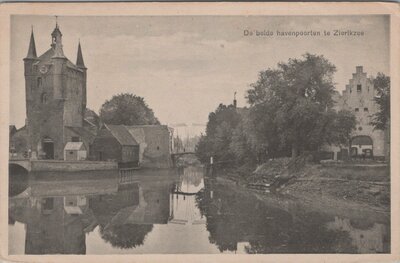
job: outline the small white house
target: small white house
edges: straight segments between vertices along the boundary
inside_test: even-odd
[[[85,160],[87,157],[87,150],[83,142],[67,142],[67,143],[64,148],[64,160],[67,161],[74,161]]]
[[[83,212],[83,210],[82,210],[86,205],[87,204],[86,197],[84,196],[65,196],[64,199],[64,209],[67,214],[82,214]]]

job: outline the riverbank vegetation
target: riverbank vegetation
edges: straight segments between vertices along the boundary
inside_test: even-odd
[[[377,96],[375,97],[375,101],[379,108],[379,111],[375,114],[373,116],[371,124],[377,129],[382,130],[390,130],[390,77],[386,76],[379,72],[377,76],[374,80],[374,87],[377,91]]]
[[[253,83],[245,96],[250,107],[246,108],[237,108],[233,105],[219,105],[215,112],[210,113],[205,135],[201,137],[196,150],[197,155],[202,162],[208,162],[211,156],[217,164],[254,165],[262,163],[269,159],[291,156],[293,158],[297,157],[300,153],[317,151],[325,144],[333,145],[348,144],[351,133],[356,123],[355,117],[351,112],[343,110],[336,111],[334,108],[337,92],[334,87],[333,76],[336,70],[334,65],[322,56],[306,54],[301,59],[291,59],[285,63],[279,63],[276,68],[261,71],[257,81]]]
[[[249,106],[245,108],[237,108],[235,104],[231,105],[220,104],[214,112],[210,113],[205,133],[197,144],[196,153],[201,162],[209,163],[212,157],[214,171],[240,184],[249,185],[274,186],[282,193],[289,193],[299,196],[308,196],[312,199],[324,196],[330,200],[349,201],[360,202],[387,209],[390,202],[390,174],[388,166],[364,163],[359,167],[352,162],[348,168],[334,163],[332,167],[323,167],[319,162],[323,153],[322,148],[327,145],[348,146],[356,124],[356,118],[352,112],[335,108],[335,100],[338,96],[333,79],[336,69],[334,65],[321,55],[304,54],[302,58],[280,63],[275,68],[261,71],[256,82],[252,84],[247,92],[246,98]],[[374,81],[378,94],[376,101],[382,111],[372,118],[376,129],[383,129],[388,126],[390,117],[389,98],[390,79],[380,72]]]

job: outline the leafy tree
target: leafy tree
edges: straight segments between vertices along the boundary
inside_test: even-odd
[[[325,130],[322,131],[325,135],[320,143],[324,142],[329,144],[342,145],[348,145],[351,139],[351,134],[356,124],[356,119],[353,113],[347,110],[341,110],[337,112],[335,111],[330,111],[326,119],[328,122]]]
[[[237,113],[236,108],[231,105],[227,106],[220,103],[216,111],[209,114],[209,120],[206,129],[206,135],[201,137],[196,147],[196,153],[199,159],[203,162],[208,162],[211,156],[218,162],[229,162],[235,160],[235,156],[230,147],[234,130],[240,122],[240,115]]]
[[[251,143],[250,138],[248,134],[248,124],[247,113],[241,115],[241,120],[233,131],[232,133],[231,140],[229,147],[229,149],[234,155],[236,159],[239,164],[247,163],[250,164],[254,164],[257,159],[256,152],[254,152]]]
[[[257,104],[251,107],[249,111],[247,124],[246,127],[246,133],[249,139],[251,147],[253,152],[256,153],[258,162],[265,162],[267,159],[289,155],[290,150],[287,146],[280,143],[280,139],[278,130],[275,124],[276,116],[275,114],[277,110],[276,105],[269,103],[265,102],[263,103]]]
[[[154,225],[148,224],[126,224],[122,225],[114,225],[107,228],[100,227],[100,232],[102,239],[109,243],[114,247],[124,249],[133,248],[138,247],[144,244],[145,237],[152,231]]]
[[[258,79],[247,92],[247,100],[250,105],[250,109],[237,109],[232,106],[220,105],[215,112],[210,113],[205,136],[201,137],[196,150],[197,154],[201,161],[207,162],[212,155],[217,161],[235,160],[237,164],[250,163],[255,160],[259,163],[271,158],[291,155],[295,157],[302,151],[315,151],[325,144],[345,145],[349,143],[351,132],[355,127],[356,121],[355,117],[351,112],[342,110],[338,112],[334,110],[334,102],[333,97],[336,93],[333,81],[333,75],[336,70],[335,66],[322,56],[306,54],[300,59],[291,59],[286,63],[279,63],[276,69],[269,69],[260,72]]]
[[[258,81],[252,85],[248,91],[247,98],[255,114],[255,119],[262,129],[255,138],[259,143],[260,133],[268,138],[264,141],[272,152],[282,150],[290,146],[292,153],[292,157],[296,157],[300,151],[309,150],[316,150],[325,143],[331,143],[338,144],[343,142],[342,138],[347,136],[355,126],[355,119],[347,113],[343,112],[336,113],[332,111],[334,104],[333,96],[335,92],[333,80],[333,75],[336,70],[335,66],[322,56],[307,54],[301,59],[291,59],[286,63],[279,63],[277,69],[270,69],[260,72]],[[349,126],[342,127],[334,120],[338,118],[348,118]]]
[[[378,112],[371,117],[373,117],[371,123],[375,128],[379,130],[383,130],[387,129],[390,121],[390,77],[385,75],[382,73],[378,73],[377,77],[374,80],[374,87],[377,92],[377,96],[375,97],[375,101],[379,108]]]
[[[143,125],[160,124],[159,120],[155,116],[153,110],[149,108],[143,98],[129,93],[126,93],[113,96],[111,100],[107,100],[102,106],[100,110],[100,117],[103,122],[108,124],[121,125]]]
[[[206,135],[201,135],[201,136],[198,143],[197,144],[195,150],[196,155],[198,158],[202,163],[206,163],[209,162],[210,157],[213,156],[212,142],[211,141]]]

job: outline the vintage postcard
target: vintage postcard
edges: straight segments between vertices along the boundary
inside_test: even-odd
[[[1,257],[8,262],[187,262],[253,261],[260,262],[393,262],[399,259],[399,163],[399,137],[399,18],[398,3],[117,3],[31,4],[0,5],[1,103]]]

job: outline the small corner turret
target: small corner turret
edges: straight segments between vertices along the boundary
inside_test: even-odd
[[[28,51],[26,58],[23,60],[37,59],[37,55],[35,41],[34,37],[33,26],[32,28],[30,40]]]
[[[86,69],[84,62],[81,48],[81,44],[79,40],[78,47],[77,55],[76,66],[77,66],[82,69]]]

